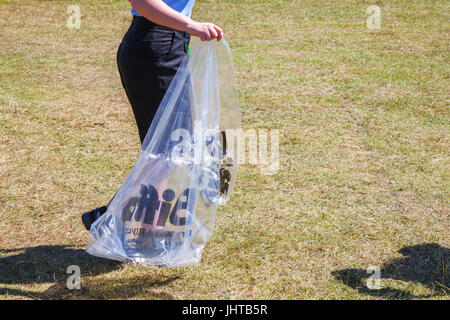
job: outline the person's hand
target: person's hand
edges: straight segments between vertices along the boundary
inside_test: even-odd
[[[209,41],[215,39],[218,41],[222,40],[223,34],[222,29],[212,23],[201,22],[197,22],[193,21],[188,26],[187,30],[191,35],[199,37],[202,41]]]

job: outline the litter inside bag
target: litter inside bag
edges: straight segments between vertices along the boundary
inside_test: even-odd
[[[183,61],[162,101],[145,138],[137,161],[105,212],[91,227],[87,252],[93,255],[121,261],[157,266],[179,266],[199,263],[204,246],[212,233],[217,206],[227,201],[231,195],[236,178],[239,147],[240,112],[230,50],[226,40],[203,42],[197,40],[191,43],[191,56]]]

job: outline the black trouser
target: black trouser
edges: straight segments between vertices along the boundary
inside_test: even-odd
[[[153,119],[160,103],[170,84],[176,72],[187,53],[190,37],[188,33],[179,31],[153,23],[143,17],[135,16],[119,47],[117,54],[117,63],[122,83],[132,108],[139,132],[140,139],[142,143]]]

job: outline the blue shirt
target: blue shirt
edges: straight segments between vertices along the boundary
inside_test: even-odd
[[[192,9],[194,5],[195,0],[163,0],[163,2],[173,9],[185,15],[190,17]],[[140,15],[136,10],[132,9],[131,8],[131,12],[133,15],[140,16]]]

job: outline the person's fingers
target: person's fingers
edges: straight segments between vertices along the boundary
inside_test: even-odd
[[[223,32],[221,28],[215,25],[214,24],[214,28],[218,35],[217,37],[217,41],[220,41],[223,37]]]
[[[201,35],[202,33],[202,41],[209,41],[209,30],[207,25],[205,24],[203,24],[203,29]]]
[[[201,41],[205,41],[205,38],[204,33],[205,32],[201,31],[196,35],[200,38]]]
[[[223,32],[221,28],[217,26],[212,23],[197,23],[197,30],[195,30],[195,33],[193,32],[190,33],[197,36],[203,41],[209,41],[215,39],[219,41],[223,38]]]
[[[214,25],[211,25],[209,29],[210,36],[211,36],[210,40],[212,40],[218,38],[218,34],[215,28],[214,29]]]

